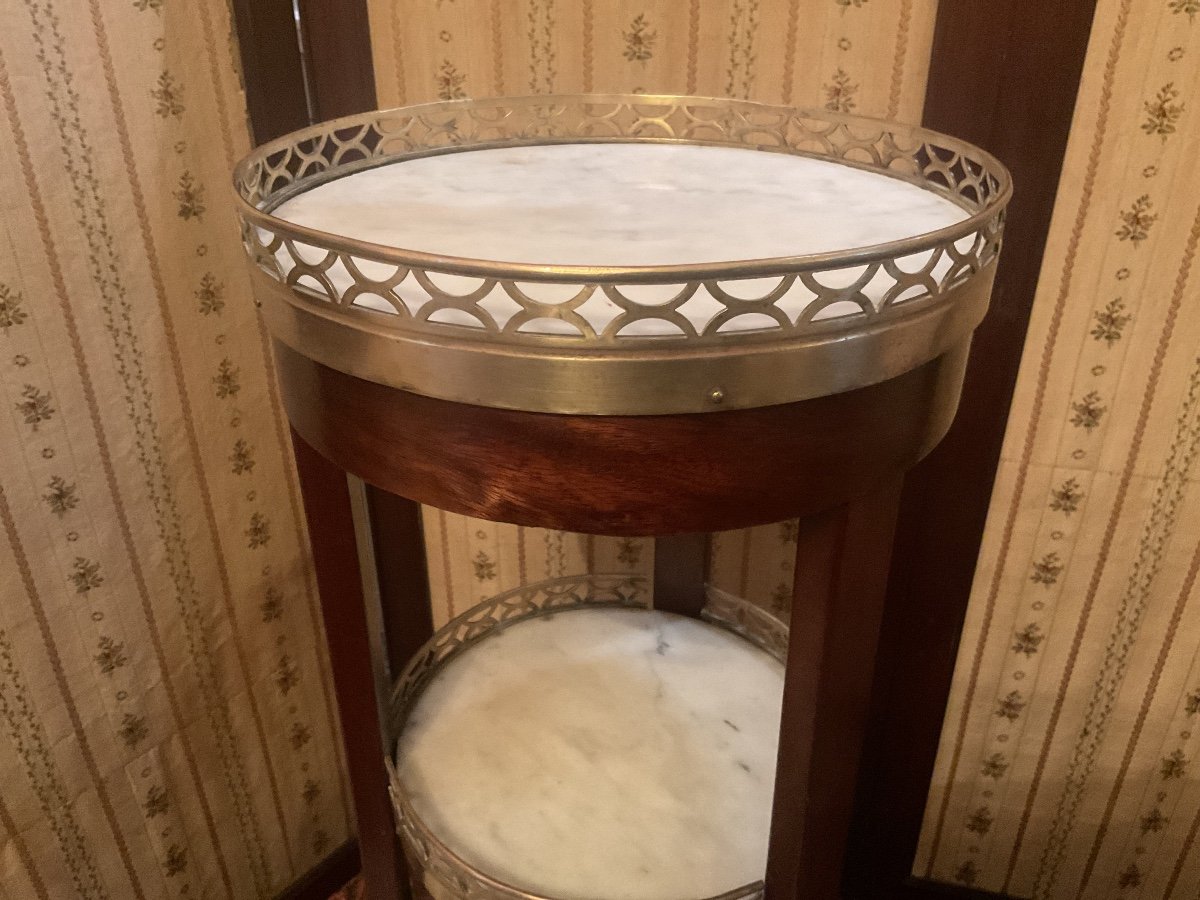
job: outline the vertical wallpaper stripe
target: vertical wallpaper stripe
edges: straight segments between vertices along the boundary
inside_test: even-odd
[[[232,604],[232,589],[211,493],[201,457],[193,407],[183,369],[183,361],[166,292],[157,243],[150,223],[105,27],[97,0],[88,1],[118,141],[122,153],[130,199],[134,208],[153,291],[159,307],[167,353],[178,390],[182,426],[192,461],[203,515],[215,545],[215,568],[224,612],[233,624],[232,639],[243,683],[248,681],[245,651],[241,644],[241,631]],[[215,692],[209,702],[227,749],[227,772],[248,838],[258,852],[249,858],[260,891],[265,891],[270,881],[270,869],[256,812],[251,801],[245,768],[221,699]],[[248,707],[257,732],[259,751],[264,754],[267,784],[281,834],[289,871],[294,872],[286,832],[282,830],[284,818],[277,783],[256,698],[253,691],[247,691]],[[170,510],[172,531],[179,528],[174,493],[167,482],[163,485],[163,504]],[[211,658],[201,624],[195,623],[195,638],[201,667]],[[147,433],[151,444],[158,444],[157,422],[147,416]],[[181,543],[179,565],[185,572],[191,567]],[[217,690],[215,673],[203,679]],[[141,353],[131,346],[134,358]]]
[[[0,827],[6,835],[11,835],[11,843],[14,848],[29,883],[29,888],[39,900],[49,900],[49,894],[44,883],[37,870],[33,857],[19,831],[10,811],[5,803],[2,795],[0,795]],[[0,637],[0,641],[5,641],[5,637]]]
[[[3,91],[6,110],[24,178],[24,188],[41,237],[41,249],[51,272],[64,323],[68,332],[97,444],[97,456],[102,465],[115,508],[117,521],[137,586],[137,592],[148,621],[154,620],[148,594],[138,561],[128,517],[121,502],[112,457],[101,424],[101,413],[83,352],[76,320],[71,310],[63,272],[49,226],[49,218],[33,171],[32,158],[17,109],[2,49],[0,47],[0,87]],[[189,749],[188,758],[193,791],[204,813],[212,846],[217,845],[215,824],[206,800],[198,768]],[[16,545],[15,525],[6,528],[18,566],[23,572],[28,568],[21,563],[24,554]],[[31,577],[25,579],[26,591],[36,616],[43,618]],[[166,684],[176,724],[181,721],[169,680]],[[155,648],[161,670],[166,671],[166,662],[160,645],[156,639]],[[231,892],[232,884],[222,859],[222,876]],[[128,721],[141,722],[142,716],[125,714],[133,717]],[[136,880],[130,888],[136,893],[141,893]],[[10,511],[5,517],[7,526],[13,521]],[[9,311],[9,320],[16,320]],[[14,670],[13,678],[20,677]]]
[[[240,91],[236,37],[230,22],[226,23],[228,38],[224,43],[224,54],[219,49],[212,12],[205,3],[195,5],[204,39],[209,81],[227,167],[231,172],[240,155],[240,148],[234,138],[234,130],[245,130],[249,122]],[[312,652],[318,663],[319,673],[318,684],[323,704],[325,726],[339,769],[345,769],[337,713],[332,694],[330,665],[322,628],[320,608],[312,563],[306,552],[293,560],[303,579],[304,595],[312,638]],[[271,350],[270,336],[265,328],[258,328],[262,371],[265,375],[277,454],[280,460],[290,460],[291,445]],[[285,465],[281,474],[287,495],[289,513],[296,547],[308,547],[308,534],[301,504],[298,479],[293,466]],[[351,814],[346,780],[343,776],[335,781],[342,812],[342,822],[347,834],[351,829]],[[233,92],[236,109],[232,109],[226,94]]]
[[[912,22],[913,0],[902,0],[896,32],[895,47],[887,108],[884,113],[885,118],[895,119],[899,115],[908,51],[908,38]]]

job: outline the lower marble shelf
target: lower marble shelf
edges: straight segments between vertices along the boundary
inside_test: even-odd
[[[393,734],[397,741],[390,785],[418,893],[441,898],[604,898],[608,900],[667,900],[760,896],[766,856],[783,684],[784,626],[738,599],[710,591],[705,622],[644,608],[645,584],[617,576],[582,576],[538,584],[492,599],[441,628],[403,676],[394,699]]]

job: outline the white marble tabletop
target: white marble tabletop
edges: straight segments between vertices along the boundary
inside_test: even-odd
[[[312,228],[396,248],[493,261],[539,264],[636,266],[722,262],[847,250],[920,235],[965,220],[967,213],[944,197],[899,179],[824,159],[730,147],[637,143],[546,145],[466,151],[399,162],[360,172],[320,185],[281,204],[273,215]],[[703,290],[679,311],[700,331],[725,308]],[[578,311],[598,333],[621,311],[599,294]],[[798,282],[777,303],[794,321],[815,296]],[[482,304],[501,326],[518,308],[498,286]],[[662,303],[678,290],[675,285],[622,288],[638,303]],[[574,295],[578,286],[522,285],[523,291],[539,300],[558,302]],[[409,277],[396,291],[410,312],[416,315],[430,295]],[[751,297],[769,292],[777,278],[722,283],[737,297]],[[435,279],[444,290],[465,293],[477,287],[480,280],[439,274]],[[876,303],[895,281],[882,271],[861,292]],[[637,322],[629,335],[677,334],[660,320]],[[861,268],[823,274],[822,283],[835,287],[855,283]],[[351,284],[351,276],[338,261],[326,274],[341,293]],[[726,331],[763,328],[763,316],[747,315],[726,324]],[[480,323],[453,309],[433,321],[476,327]],[[367,293],[355,303],[380,312],[395,313],[388,303]],[[569,334],[573,331],[563,323],[541,318],[533,330]],[[931,259],[929,250],[903,260],[903,269],[916,272]],[[387,277],[385,268],[364,261],[359,268],[371,277]],[[935,278],[949,270],[952,262],[944,257],[933,268]],[[282,248],[276,256],[286,273],[294,264]],[[301,248],[307,260],[321,260],[324,251]],[[856,309],[845,303],[838,316]]]
[[[761,879],[764,875],[784,670],[770,656],[721,628],[666,613],[631,610],[579,610],[523,622],[485,640],[446,666],[420,699],[397,749],[399,773],[419,813],[441,839],[480,869],[515,885],[557,897],[620,900],[674,900],[709,897]]]

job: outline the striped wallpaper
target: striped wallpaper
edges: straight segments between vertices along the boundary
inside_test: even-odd
[[[0,0],[0,443],[0,791],[0,897],[27,900],[272,897],[348,837],[351,826],[317,605],[295,478],[266,343],[253,313],[227,186],[231,166],[249,144],[228,13],[224,2]]]

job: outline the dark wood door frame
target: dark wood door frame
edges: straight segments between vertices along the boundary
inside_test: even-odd
[[[309,95],[304,62],[291,0],[232,0],[235,29],[240,55],[250,128],[255,143],[260,144],[310,123]]]
[[[365,0],[298,0],[309,87],[315,121],[323,121],[377,108],[367,4]]]
[[[366,0],[294,0],[250,0],[232,0],[251,130],[256,143],[260,144],[308,124],[373,109],[377,106]]]
[[[312,123],[376,107],[366,2],[362,0],[299,0],[295,8],[292,0],[232,0],[251,134],[259,144]],[[350,511],[346,479],[301,442],[294,443],[305,486],[306,506],[315,502],[324,510],[308,517],[311,540],[337,559],[325,561],[319,581],[321,589],[343,595],[361,590],[357,561],[346,542]],[[361,871],[358,839],[351,839],[279,895],[282,900],[324,900]],[[382,774],[379,734],[347,735],[348,754],[377,762]],[[367,841],[395,840],[389,804],[383,792],[371,805],[379,822]],[[380,571],[381,580],[396,579],[394,567]],[[393,516],[384,518],[395,531],[401,518]],[[378,881],[396,877],[385,871]],[[364,649],[351,647],[346,651],[352,655]]]
[[[959,639],[1006,422],[1003,414],[1010,402],[1051,215],[1096,0],[952,0],[939,6],[924,116],[925,125],[975,142],[999,156],[1013,171],[1016,188],[990,315],[978,331],[957,422],[941,446],[908,477],[902,498],[871,724],[846,877],[847,894],[855,898],[987,897],[982,893],[917,882],[909,877]],[[301,27],[297,29],[291,0],[233,0],[252,130],[258,143],[309,123],[372,108],[375,104],[366,0],[299,0]]]
[[[855,898],[936,897],[946,894],[910,877],[967,604],[1053,208],[1095,8],[1095,0],[947,0],[939,5],[923,121],[926,126],[963,138],[997,155],[1013,172],[1014,190],[990,313],[976,333],[958,416],[945,440],[906,480],[892,562],[870,733],[846,878],[847,894]]]

